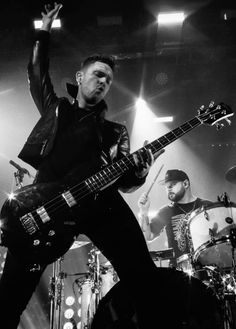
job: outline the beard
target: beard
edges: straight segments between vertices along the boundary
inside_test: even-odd
[[[177,202],[181,200],[184,196],[185,195],[185,191],[186,190],[182,189],[176,193],[170,192],[168,194],[168,199],[173,202]]]

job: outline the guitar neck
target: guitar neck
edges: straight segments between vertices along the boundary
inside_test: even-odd
[[[192,119],[186,122],[180,126],[171,131],[159,138],[139,149],[133,153],[129,155],[124,157],[116,162],[108,166],[104,169],[95,174],[89,178],[84,181],[88,189],[89,188],[91,192],[95,192],[100,190],[104,188],[112,182],[118,178],[130,169],[134,167],[135,163],[133,157],[134,154],[138,154],[148,149],[150,149],[152,152],[154,154],[179,138],[196,127],[202,124],[202,122],[197,116]]]

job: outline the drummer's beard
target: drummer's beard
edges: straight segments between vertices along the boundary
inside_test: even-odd
[[[184,197],[185,193],[185,189],[181,189],[181,190],[175,193],[173,192],[169,192],[168,195],[168,199],[173,202],[178,202]]]

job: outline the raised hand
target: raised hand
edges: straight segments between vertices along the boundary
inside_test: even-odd
[[[144,192],[140,197],[138,200],[138,206],[142,214],[143,213],[148,213],[148,212],[150,205],[150,200],[146,192]]]
[[[50,31],[53,22],[56,18],[61,8],[62,8],[62,4],[60,3],[54,2],[54,5],[48,4],[47,4],[44,6],[45,10],[45,12],[41,12],[42,18],[43,23],[41,29],[42,30]]]

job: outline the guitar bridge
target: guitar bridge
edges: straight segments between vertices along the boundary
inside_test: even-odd
[[[26,214],[20,218],[20,221],[26,232],[30,234],[31,235],[35,233],[39,228],[32,214],[30,213],[28,213]]]

